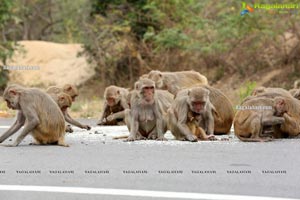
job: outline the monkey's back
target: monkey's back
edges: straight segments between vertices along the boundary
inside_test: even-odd
[[[54,142],[65,133],[65,121],[62,113],[59,107],[55,101],[46,93],[39,89],[33,88],[31,88],[26,90],[25,95],[21,98],[29,98],[25,96],[29,96],[30,102],[35,110],[38,116],[39,120],[39,124],[35,129],[32,134],[33,136],[44,140],[48,139],[50,143],[52,141]]]

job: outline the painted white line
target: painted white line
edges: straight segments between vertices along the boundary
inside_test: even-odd
[[[10,126],[0,126],[0,129],[3,129],[10,128]]]
[[[7,191],[15,191],[46,192],[61,193],[84,194],[110,195],[119,196],[124,196],[147,197],[161,198],[194,199],[218,200],[242,200],[240,199],[247,200],[295,200],[293,199],[286,198],[266,197],[253,196],[235,195],[223,195],[219,194],[197,193],[175,192],[155,191],[141,190],[119,189],[94,188],[76,187],[66,187],[44,186],[35,186],[13,185],[0,185],[0,190]]]

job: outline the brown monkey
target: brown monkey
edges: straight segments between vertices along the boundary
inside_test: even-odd
[[[269,93],[269,94],[273,93],[274,95],[278,94],[276,95],[282,95],[291,97],[291,94],[286,90],[282,88],[273,88],[271,87],[267,88],[262,86],[260,87],[259,87],[253,90],[252,95],[253,96],[257,96],[264,93]]]
[[[183,92],[179,92],[176,96],[175,100],[169,110],[167,115],[168,121],[168,127],[177,140],[186,140],[194,142],[200,139],[205,140],[214,139],[214,120],[213,113],[214,107],[210,101],[209,96],[210,91],[202,87],[192,87],[194,88],[187,89]]]
[[[103,106],[103,110],[100,118],[98,122],[97,121],[97,125],[120,125],[124,124],[124,119],[125,115],[124,110],[128,108],[129,108],[128,102],[127,101],[127,97],[129,93],[130,92],[126,89],[112,85],[108,87],[107,87],[104,92],[104,97],[105,101]]]
[[[277,116],[281,116],[284,118],[284,122],[280,127],[280,131],[284,134],[288,135],[290,137],[294,137],[299,135],[300,133],[300,101],[294,98],[284,97],[276,97],[274,100],[274,106],[276,111],[275,115]]]
[[[74,102],[76,97],[78,96],[78,92],[77,88],[73,85],[69,84],[65,84],[62,88],[54,86],[49,87],[46,91],[48,93],[52,93],[57,94],[63,92],[71,96],[73,102]]]
[[[174,99],[174,95],[173,95],[167,91],[163,90],[156,90],[155,88],[155,97],[157,100],[159,107],[160,111],[162,114],[164,120],[168,109],[171,105]],[[127,101],[130,108],[131,106],[131,99],[133,103],[138,100],[138,93],[139,87],[136,87],[135,86],[135,90],[130,91],[127,97]],[[121,136],[113,137],[113,139],[124,139],[128,138],[128,135],[125,135]],[[125,122],[128,127],[130,127],[129,117],[125,117]],[[125,116],[131,115],[130,114],[130,109],[126,109],[125,112]],[[167,132],[165,123],[166,124],[164,121],[164,132]],[[139,82],[139,81],[136,82],[136,86],[140,83]],[[138,138],[141,139],[142,137]]]
[[[166,140],[164,137],[164,133],[166,132],[166,126],[163,120],[162,108],[160,106],[156,92],[155,88],[155,84],[152,80],[144,78],[146,79],[140,79],[136,85],[138,90],[132,92],[130,100],[131,109],[126,109],[125,114],[126,123],[130,132],[129,138],[125,141],[131,141],[143,139],[147,139]]]
[[[63,92],[55,94],[56,93],[49,93],[49,94],[59,106],[63,114],[66,121],[67,122],[73,125],[83,129],[89,130],[92,128],[88,125],[84,125],[72,118],[69,114],[67,109],[72,106],[72,98],[67,94]],[[73,132],[72,128],[70,126],[66,126],[66,132]]]
[[[157,88],[167,90],[171,93],[175,95],[180,89],[193,86],[193,85],[198,84],[207,85],[208,83],[207,78],[199,73],[194,71],[189,71],[169,72],[161,72],[156,70],[152,70],[148,75],[149,79],[153,80],[155,83]]]
[[[236,136],[241,140],[245,142],[263,142],[272,140],[273,136],[280,135],[278,128],[285,121],[281,114],[276,115],[276,111],[274,105],[274,100],[270,98],[262,97],[256,97],[243,102],[240,110],[238,110],[235,116],[234,121],[234,131]]]
[[[57,144],[63,146],[69,146],[64,142],[65,130],[65,121],[63,115],[58,106],[49,95],[42,91],[38,89],[34,88],[25,88],[21,86],[13,84],[7,87],[4,92],[3,97],[6,102],[8,107],[14,110],[18,110],[17,119],[15,123],[0,137],[0,144],[20,129],[24,124],[24,128],[21,133],[16,140],[11,146],[15,146],[19,145],[24,138],[30,133],[36,141],[36,144]]]
[[[210,91],[209,96],[210,101],[214,107],[213,111],[214,123],[214,134],[217,135],[229,134],[232,124],[234,116],[234,112],[233,107],[229,99],[219,90],[213,87],[206,85],[196,85],[193,87],[201,87],[206,89]],[[189,88],[188,88],[180,90],[176,95],[176,99],[177,97],[178,96],[187,95]]]

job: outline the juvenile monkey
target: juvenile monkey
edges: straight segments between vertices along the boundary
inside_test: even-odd
[[[105,89],[104,96],[105,101],[103,106],[103,110],[101,114],[101,116],[98,122],[97,121],[97,125],[120,125],[124,124],[125,113],[124,110],[130,107],[129,106],[127,101],[127,97],[129,93],[127,89],[111,85]]]
[[[83,129],[89,130],[92,128],[88,125],[84,125],[72,118],[69,114],[67,109],[72,106],[72,98],[67,94],[63,92],[55,94],[53,93],[49,93],[49,94],[58,105],[60,108],[63,114],[66,121],[67,122],[73,125]],[[68,125],[66,127],[66,132],[73,132],[72,128]]]
[[[65,130],[65,121],[61,111],[57,104],[53,100],[49,95],[42,91],[38,89],[34,88],[25,88],[21,86],[15,84],[7,87],[4,92],[3,97],[6,102],[8,107],[14,110],[18,110],[17,119],[15,123],[0,137],[0,144],[4,141],[9,137],[15,133],[24,125],[24,128],[21,133],[17,138],[15,142],[11,146],[15,146],[19,145],[24,138],[29,134],[36,140],[36,144],[57,144],[63,146],[69,146],[64,142]]]
[[[126,109],[125,113],[126,115],[126,123],[130,132],[129,138],[125,141],[131,141],[143,139],[147,139],[166,140],[164,137],[164,133],[166,132],[166,126],[163,120],[162,112],[162,108],[161,108],[156,95],[155,84],[152,80],[144,78],[146,79],[140,79],[136,85],[136,90],[131,95],[130,101],[131,109]]]
[[[162,72],[155,70],[153,70],[148,74],[148,78],[154,81],[158,89],[168,90],[171,93],[175,95],[180,89],[190,87],[197,84],[202,85],[208,85],[208,83],[207,78],[203,75],[197,72],[193,71],[189,71],[169,72]]]
[[[210,91],[204,88],[200,87],[195,87],[186,90],[186,92],[182,92],[177,94],[175,99],[172,105],[168,111],[168,127],[177,140],[187,140],[195,143],[198,139],[204,140],[208,140],[215,139],[214,134],[214,118],[212,113],[215,108],[210,101],[209,97]]]

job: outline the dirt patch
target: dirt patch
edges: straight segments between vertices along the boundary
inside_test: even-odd
[[[20,52],[19,50],[7,64],[9,66],[37,66],[39,70],[12,70],[10,74],[10,83],[17,83],[28,86],[47,87],[51,85],[63,85],[67,83],[75,84],[77,86],[82,84],[89,79],[95,74],[93,67],[88,63],[85,57],[79,56],[76,55],[83,50],[81,44],[63,44],[41,41],[20,41],[18,42],[22,47]]]

